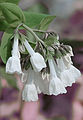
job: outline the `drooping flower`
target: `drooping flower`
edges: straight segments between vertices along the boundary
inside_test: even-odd
[[[51,59],[48,60],[50,71],[50,77],[49,90],[51,96],[52,94],[55,95],[66,93],[66,90],[61,80],[57,77],[56,72],[54,66],[53,60]]]
[[[12,52],[12,56],[10,57],[9,58],[6,64],[6,72],[11,74],[16,72],[20,74],[22,73],[20,62],[20,55],[18,45],[18,36],[17,33],[14,39],[13,47]]]
[[[69,69],[65,64],[62,58],[60,59],[56,59],[57,64],[54,62],[55,69],[58,77],[60,78],[63,83],[65,87],[69,86],[73,86],[71,85],[76,82],[77,78],[81,76],[81,74],[79,70],[72,65],[70,65]]]
[[[39,72],[44,68],[46,67],[46,64],[42,55],[34,51],[32,47],[30,45],[26,39],[24,43],[24,44],[30,55],[31,55],[30,60],[32,65],[35,72]]]
[[[38,100],[38,96],[36,87],[34,83],[34,72],[30,67],[27,72],[28,72],[28,76],[23,90],[22,95],[22,99],[26,101],[37,101]]]
[[[31,74],[32,72],[31,77],[31,78],[29,78],[30,74],[29,76],[30,72],[29,73],[30,69],[29,67],[29,70],[25,71],[23,71],[23,74],[21,79],[26,85],[27,80],[32,78],[33,77],[33,81],[35,81],[33,83],[35,84],[36,88],[38,94],[42,93],[45,94],[49,94],[49,90],[48,86],[49,84],[49,80],[46,78],[42,79],[42,77],[41,73],[37,72],[35,72],[35,71],[31,69]],[[28,83],[27,82],[27,84],[28,84]]]
[[[76,81],[81,75],[80,71],[72,65],[71,66],[70,68],[66,70],[61,73],[60,78],[62,81],[65,87],[69,86],[73,86],[71,85],[76,82]]]

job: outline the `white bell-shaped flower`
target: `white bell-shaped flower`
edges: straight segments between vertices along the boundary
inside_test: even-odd
[[[26,39],[24,43],[24,44],[30,55],[31,55],[30,60],[32,65],[35,72],[39,72],[44,68],[46,67],[46,64],[42,55],[34,51],[32,47],[30,45]]]
[[[62,72],[61,71],[60,78],[62,81],[65,87],[69,86],[73,86],[71,85],[76,82],[76,81],[81,75],[80,71],[72,65],[70,65],[72,66],[68,69]]]
[[[20,55],[18,47],[18,36],[16,33],[16,37],[15,35],[13,46],[12,55],[8,60],[6,64],[6,71],[7,73],[11,73],[11,74],[16,72],[20,74],[22,73],[20,62]]]
[[[38,100],[38,96],[36,87],[34,83],[34,73],[32,69],[30,67],[28,70],[28,77],[25,85],[22,93],[22,99],[26,101],[37,101]]]
[[[82,75],[81,74],[79,70],[72,65],[70,65],[69,70],[64,63],[64,62],[62,58],[60,59],[56,59],[56,62],[58,63],[56,63],[53,61],[57,75],[63,83],[65,87],[70,86],[72,86],[73,82],[74,84],[77,79],[78,78]],[[60,65],[60,63],[61,63],[61,64]]]
[[[54,60],[50,59],[48,60],[50,71],[50,77],[49,90],[51,96],[52,94],[55,95],[62,94],[67,92],[63,84],[59,78],[57,77],[54,66],[53,61]]]

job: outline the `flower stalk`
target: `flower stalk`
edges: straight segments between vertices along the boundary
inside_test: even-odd
[[[37,41],[42,43],[42,46],[43,44],[46,49],[46,44],[33,32],[33,30],[24,24],[21,25],[32,34]]]

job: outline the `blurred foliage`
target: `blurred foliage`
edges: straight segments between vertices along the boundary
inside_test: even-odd
[[[83,47],[83,41],[79,40],[74,40],[66,39],[62,39],[61,41],[62,43],[70,45],[74,48],[76,48]]]
[[[18,4],[20,0],[0,0],[0,3],[4,2],[15,3],[13,4]]]
[[[1,81],[1,79],[5,79],[9,85],[10,86],[14,88],[18,89],[17,85],[17,81],[15,77],[13,76],[15,75],[7,74],[5,71],[5,67],[0,67],[0,79],[1,77],[0,82],[0,88],[2,88]]]
[[[35,4],[26,10],[29,12],[44,13],[47,14],[48,13],[48,9],[43,5],[39,3],[38,3],[36,4]]]

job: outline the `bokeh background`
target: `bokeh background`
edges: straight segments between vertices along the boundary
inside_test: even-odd
[[[21,100],[21,94],[23,86],[18,75],[7,75],[5,72],[5,66],[0,59],[0,120],[83,120],[83,76],[80,77],[75,84],[72,85],[72,87],[67,87],[68,93],[63,95],[54,96],[42,95],[44,94],[39,95],[39,101],[35,102],[25,102]],[[49,27],[49,31],[51,30],[57,32],[60,36],[60,41],[66,44],[68,44],[72,46],[74,51],[74,55],[73,60],[75,66],[82,72],[83,72],[83,0],[22,0],[19,2],[19,6],[24,10],[31,11],[31,12],[44,13],[54,15],[56,15],[56,18]],[[1,31],[0,34],[0,40],[1,38],[3,33]]]

